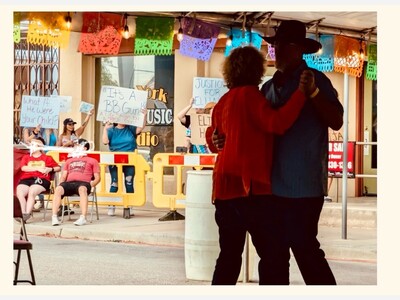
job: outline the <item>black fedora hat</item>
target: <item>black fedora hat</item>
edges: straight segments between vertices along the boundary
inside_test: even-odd
[[[276,32],[275,36],[269,37],[261,37],[268,43],[274,45],[278,41],[282,41],[288,43],[294,43],[300,45],[304,47],[303,53],[308,54],[317,52],[323,46],[317,41],[306,37],[306,28],[305,24],[299,21],[295,20],[283,20],[280,24]]]

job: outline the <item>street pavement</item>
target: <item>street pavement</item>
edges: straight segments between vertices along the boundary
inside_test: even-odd
[[[210,280],[195,280],[186,278],[185,265],[185,252],[183,247],[146,245],[140,244],[110,242],[35,236],[31,236],[31,240],[34,246],[32,253],[37,286],[94,285],[98,286],[107,285],[119,285],[127,287],[131,285],[148,285],[167,286],[171,285],[186,286],[210,286]],[[329,260],[329,264],[335,276],[338,285],[352,286],[357,285],[367,286],[376,285],[377,281],[377,267],[375,263],[347,261]],[[293,257],[290,262],[290,284],[297,286],[304,286],[304,282]],[[20,278],[29,278],[28,269],[25,256],[23,256],[21,268]],[[259,285],[257,280],[250,280],[246,282],[239,281],[237,285]]]
[[[185,220],[158,221],[168,213],[167,209],[156,208],[149,202],[143,206],[134,208],[134,215],[129,219],[123,219],[123,207],[116,207],[116,216],[107,216],[107,207],[99,207],[99,221],[94,217],[93,222],[83,226],[76,226],[72,223],[79,217],[79,208],[75,208],[76,214],[72,215],[70,221],[66,215],[63,223],[59,226],[51,226],[51,211],[47,211],[46,220],[42,221],[43,212],[34,213],[34,217],[28,220],[27,226],[29,234],[36,235],[95,240],[133,243],[155,245],[185,246]],[[318,238],[327,258],[331,259],[376,262],[377,258],[376,200],[365,197],[352,199],[347,203],[348,221],[344,239],[341,215],[342,204],[334,202],[325,202],[321,215]],[[185,216],[185,210],[177,210],[180,215]]]
[[[195,226],[185,220],[159,221],[170,211],[154,207],[150,201],[143,206],[134,208],[134,216],[124,220],[122,207],[117,207],[115,216],[107,216],[107,207],[99,206],[99,220],[94,216],[92,223],[82,226],[76,226],[72,223],[79,217],[79,207],[74,208],[75,214],[71,215],[71,221],[66,215],[61,226],[51,226],[51,210],[47,211],[45,220],[43,221],[43,211],[34,213],[33,217],[27,221],[27,230],[34,244],[33,255],[36,259],[35,263],[42,261],[36,268],[43,280],[38,280],[38,285],[104,284],[169,285],[209,285],[218,249],[217,240],[212,240],[211,235],[206,247],[201,246],[203,241],[196,246],[199,252],[192,253],[190,258],[185,251],[190,246],[185,239],[185,226]],[[348,286],[357,285],[377,286],[377,241],[376,218],[376,199],[364,198],[350,199],[347,206],[348,216],[346,234],[344,239],[341,215],[342,203],[325,202],[321,215],[318,238],[339,284]],[[258,258],[250,241],[246,252],[248,259],[239,279],[239,285],[257,285],[258,279],[257,268]],[[70,274],[83,269],[97,269],[96,264],[103,270],[107,270],[106,274],[95,277],[74,275]],[[291,284],[299,286],[304,284],[294,259],[291,259]],[[123,258],[128,250],[132,258],[133,269],[124,270]],[[149,255],[133,254],[139,249],[127,250],[130,246],[141,246],[142,252]],[[79,250],[82,242],[91,242],[89,250]],[[71,275],[53,278],[57,269]],[[116,247],[115,251],[109,250],[103,253],[105,243],[109,247]],[[14,235],[18,232],[19,224],[14,219]],[[207,278],[199,279],[192,276],[199,273]],[[157,256],[159,264],[148,263]],[[198,268],[197,263],[206,265],[205,270]],[[186,210],[177,210],[180,215],[185,216]],[[133,273],[121,279],[123,272]],[[45,243],[55,244],[46,250]],[[83,262],[82,257],[86,255],[90,257]],[[195,261],[192,265],[187,266],[189,260]],[[208,255],[205,261],[201,260],[203,255]],[[122,250],[120,245],[126,245]],[[67,265],[71,265],[70,271]],[[51,271],[46,275],[42,274]]]
[[[51,210],[47,211],[46,219],[42,221],[43,211],[34,213],[33,218],[29,219],[27,225],[28,233],[34,244],[33,255],[38,274],[38,285],[85,285],[89,284],[134,285],[165,285],[202,286],[210,284],[210,278],[197,280],[185,274],[186,253],[185,228],[188,224],[186,220],[159,221],[169,213],[168,209],[155,208],[150,201],[143,206],[133,208],[134,216],[124,220],[122,207],[117,207],[115,216],[107,216],[107,207],[99,206],[99,220],[94,216],[93,222],[83,226],[76,226],[72,223],[79,217],[79,207],[74,208],[75,214],[71,215],[71,220],[66,216],[61,226],[51,226]],[[377,262],[376,198],[365,197],[349,199],[348,206],[346,238],[343,238],[343,232],[341,214],[343,206],[340,202],[325,202],[321,215],[318,238],[335,275],[339,285],[363,285],[376,286],[378,281]],[[248,251],[247,272],[244,276],[243,270],[238,285],[257,285],[257,275],[256,266],[258,261],[251,243]],[[293,257],[291,263],[291,284],[298,286],[304,285]],[[97,277],[90,278],[90,273],[78,270],[95,270],[96,266],[108,272],[95,272]],[[128,282],[117,274],[125,274],[132,274]],[[130,266],[124,264],[124,257],[131,255]],[[14,219],[14,235],[18,232],[19,224]],[[90,250],[80,249],[88,242]],[[188,212],[183,209],[177,211],[183,216]],[[64,275],[53,278],[57,270]],[[211,259],[211,268],[216,261]],[[73,275],[76,271],[80,275]],[[130,247],[139,247],[134,250]],[[117,275],[110,276],[111,272]]]

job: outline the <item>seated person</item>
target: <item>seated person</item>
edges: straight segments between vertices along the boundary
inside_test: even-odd
[[[31,215],[35,201],[36,196],[50,189],[51,172],[57,172],[61,170],[60,166],[55,161],[52,157],[45,154],[42,150],[45,143],[42,137],[36,137],[31,140],[31,152],[22,157],[20,165],[21,169],[20,181],[19,182],[16,189],[16,195],[20,202],[24,220],[28,220]]]
[[[90,194],[92,187],[95,187],[100,181],[100,167],[98,162],[93,158],[89,157],[83,152],[79,153],[79,148],[78,151],[74,153],[75,155],[67,159],[62,171],[59,185],[56,187],[53,201],[52,212],[52,226],[61,225],[57,215],[57,210],[61,203],[61,199],[65,196],[70,196],[78,194],[80,198],[80,203],[81,213],[80,218],[73,223],[78,226],[85,225],[88,206],[88,195]],[[89,150],[90,144],[84,139],[79,139],[78,143],[82,150]]]

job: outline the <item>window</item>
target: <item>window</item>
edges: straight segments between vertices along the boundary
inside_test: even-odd
[[[101,78],[95,82],[100,82],[102,86],[107,85],[116,86],[147,91],[148,93],[146,127],[137,138],[138,147],[149,148],[151,160],[155,154],[159,152],[173,152],[174,143],[173,138],[173,122],[174,92],[174,55],[170,56],[127,56],[105,57],[100,58]]]
[[[47,46],[35,45],[27,43],[26,34],[21,39],[19,43],[14,43],[14,142],[20,141],[22,136],[22,128],[19,126],[20,122],[20,116],[22,97],[23,95],[44,96],[59,95],[60,53],[59,48],[55,48]]]

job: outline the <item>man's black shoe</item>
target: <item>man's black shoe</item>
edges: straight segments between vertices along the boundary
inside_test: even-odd
[[[68,215],[68,210],[70,215],[74,214],[74,211],[67,208],[69,207],[65,206],[64,207],[64,216]],[[62,206],[60,206],[60,207],[57,214],[58,216],[62,216]]]

